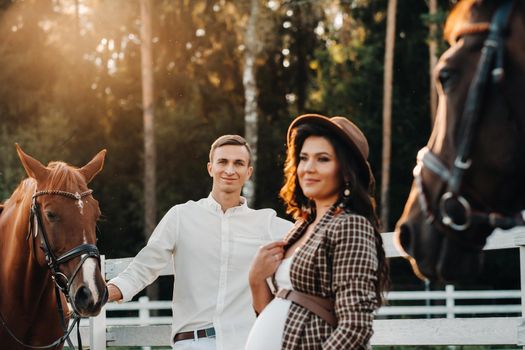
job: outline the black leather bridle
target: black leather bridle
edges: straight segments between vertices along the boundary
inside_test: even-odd
[[[508,0],[499,5],[491,20],[488,36],[485,40],[474,78],[469,88],[467,98],[460,123],[459,136],[459,143],[454,161],[451,169],[448,169],[435,153],[426,147],[420,150],[417,157],[417,164],[413,171],[419,204],[429,224],[437,225],[434,214],[429,206],[421,173],[423,169],[430,171],[439,177],[446,185],[446,190],[440,199],[438,208],[441,219],[441,224],[454,231],[464,231],[470,227],[472,223],[485,224],[493,228],[509,229],[516,226],[525,224],[525,209],[512,216],[507,216],[494,212],[488,212],[474,211],[470,203],[460,192],[464,173],[470,168],[472,161],[470,157],[470,153],[475,131],[479,120],[483,96],[490,79],[496,84],[500,83],[504,78],[504,72],[503,61],[505,49],[505,38],[513,2]],[[453,214],[449,212],[449,207],[461,208],[463,221],[455,220]]]
[[[57,195],[72,199],[77,201],[77,205],[82,213],[83,205],[82,198],[91,195],[93,191],[89,190],[81,193],[74,193],[56,190],[46,190],[42,191],[38,191],[33,195],[29,221],[29,229],[26,239],[33,237],[34,241],[40,235],[40,247],[44,253],[46,262],[51,272],[51,276],[54,282],[57,307],[64,333],[65,334],[48,345],[38,346],[26,344],[22,341],[10,330],[2,314],[0,312],[0,322],[14,340],[23,346],[34,349],[52,349],[67,341],[69,348],[75,349],[69,337],[76,324],[77,330],[78,349],[82,349],[82,346],[79,327],[80,317],[76,309],[75,304],[71,300],[69,292],[73,281],[82,267],[83,263],[89,258],[96,258],[100,267],[100,254],[98,248],[93,244],[82,244],[57,257],[50,245],[49,239],[44,227],[42,217],[40,206],[36,199],[40,196],[47,195]],[[72,317],[73,321],[69,328],[64,316],[64,311],[60,295],[60,291],[64,294],[66,298],[70,303],[73,309]],[[81,255],[81,259],[72,274],[68,277],[58,268],[63,264]],[[36,246],[33,241],[33,253],[36,257]]]
[[[72,282],[78,273],[84,262],[89,258],[96,258],[100,266],[100,255],[97,247],[93,244],[82,244],[70,250],[58,257],[54,253],[49,242],[49,239],[44,227],[40,207],[36,198],[43,195],[58,195],[76,200],[80,210],[84,207],[82,199],[90,194],[94,191],[90,190],[80,193],[72,193],[63,191],[51,190],[46,191],[39,191],[34,194],[31,208],[30,221],[30,227],[28,235],[38,236],[38,231],[41,231],[40,239],[41,247],[45,255],[45,258],[56,286],[62,291],[69,301],[69,293]],[[83,254],[80,262],[75,269],[69,278],[59,270],[59,266]],[[72,302],[73,310],[75,308]]]

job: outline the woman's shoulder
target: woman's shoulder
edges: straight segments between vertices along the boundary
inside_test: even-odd
[[[332,221],[329,225],[330,229],[343,235],[350,232],[357,232],[362,233],[357,236],[367,236],[374,237],[374,229],[372,225],[368,219],[364,216],[351,212],[343,211],[334,216]],[[356,236],[353,233],[352,236]]]
[[[372,227],[372,225],[368,219],[364,216],[356,213],[354,212],[349,212],[342,210],[340,212],[335,214],[333,220],[334,218],[333,222],[339,225],[344,224],[359,224]]]

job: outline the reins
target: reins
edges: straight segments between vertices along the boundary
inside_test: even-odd
[[[77,328],[77,338],[79,341],[79,345],[78,349],[82,349],[81,339],[80,336],[79,329],[78,325],[81,317],[76,318],[66,331],[65,334],[53,342],[47,345],[40,346],[30,345],[25,343],[18,338],[11,330],[8,326],[7,322],[0,311],[0,323],[6,330],[9,335],[19,344],[26,347],[33,349],[52,349],[57,347],[61,344],[67,341],[70,348],[74,350],[74,346],[70,340],[70,335],[76,324]]]

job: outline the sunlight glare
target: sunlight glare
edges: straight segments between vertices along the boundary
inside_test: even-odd
[[[197,37],[201,37],[205,36],[206,32],[205,29],[201,28],[200,28],[196,30],[195,34]]]
[[[267,3],[267,7],[271,9],[272,11],[276,11],[278,10],[280,6],[278,1],[273,0],[269,0]]]
[[[315,34],[319,36],[321,36],[325,34],[324,23],[322,22],[318,22],[318,24],[314,30]]]
[[[285,95],[285,97],[288,103],[290,103],[290,104],[296,101],[296,95],[293,93],[289,93]]]
[[[340,12],[338,12],[335,16],[333,21],[333,25],[336,30],[338,30],[342,28],[343,24],[343,14]]]

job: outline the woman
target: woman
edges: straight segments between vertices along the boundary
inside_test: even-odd
[[[247,341],[247,350],[296,349],[367,349],[372,332],[373,313],[382,303],[382,294],[388,283],[388,269],[375,211],[375,203],[371,195],[375,182],[368,163],[368,144],[366,138],[356,125],[342,117],[328,118],[320,115],[308,114],[296,118],[289,127],[287,141],[287,157],[285,167],[285,183],[280,193],[287,206],[287,212],[293,215],[297,222],[282,242],[274,242],[260,248],[251,266],[249,277],[254,309],[259,315]],[[275,297],[269,284],[280,290]]]

